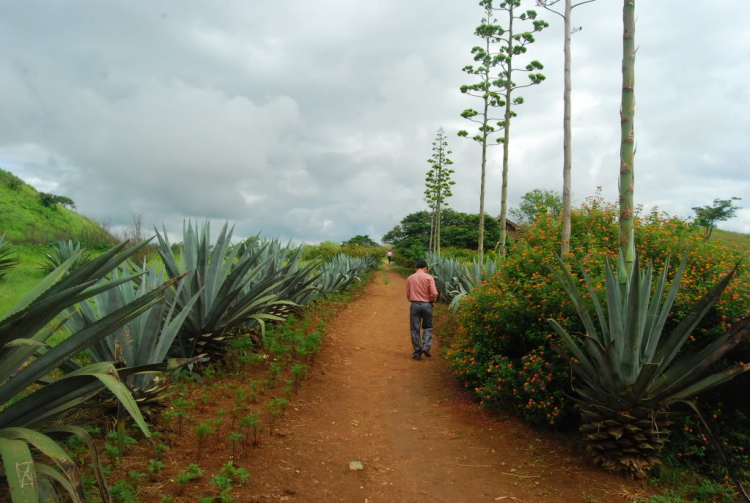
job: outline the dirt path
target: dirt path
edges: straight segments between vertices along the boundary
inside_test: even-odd
[[[634,483],[601,472],[587,465],[571,442],[530,429],[515,418],[484,412],[457,384],[439,355],[440,337],[438,333],[432,359],[412,360],[408,328],[408,302],[404,299],[405,280],[393,271],[379,274],[362,297],[350,304],[329,326],[325,347],[303,388],[294,399],[277,437],[260,448],[257,457],[244,463],[252,475],[252,483],[239,491],[238,501],[353,502],[471,503],[488,501],[559,502],[630,501],[617,495],[628,485],[632,494]],[[348,467],[350,461],[361,461],[365,469],[353,471]]]

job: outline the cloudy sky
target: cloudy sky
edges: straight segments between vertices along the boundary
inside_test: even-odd
[[[458,130],[473,126],[458,114],[479,104],[457,88],[474,81],[460,70],[472,62],[470,50],[479,40],[472,34],[483,13],[476,0],[316,0],[181,1],[0,0],[0,165],[42,190],[72,197],[81,213],[98,220],[109,219],[115,227],[127,224],[132,212],[144,213],[144,220],[178,232],[185,217],[235,222],[240,235],[262,234],[307,241],[344,240],[361,233],[379,239],[408,213],[423,209],[424,177],[436,130],[444,126],[453,152],[455,192],[450,204],[459,211],[478,212],[480,147],[455,135]],[[750,72],[750,3],[725,0],[711,10],[698,0],[639,1],[637,6],[636,121],[636,202],[687,218],[693,206],[710,204],[715,198],[743,197],[743,209],[721,228],[750,233],[750,92],[747,83]],[[574,9],[573,24],[584,28],[573,36],[573,198],[580,201],[602,185],[605,197],[615,200],[618,174],[622,1],[600,0]],[[537,9],[550,24],[527,53],[544,64],[547,81],[522,93],[526,100],[513,124],[509,186],[510,205],[533,188],[562,188],[562,22],[556,15]],[[495,146],[488,167],[487,210],[499,214],[502,151]]]

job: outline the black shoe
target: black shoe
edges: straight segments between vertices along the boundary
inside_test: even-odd
[[[420,360],[422,359],[420,354],[416,354],[415,356],[414,354],[412,358],[415,360]]]
[[[427,357],[430,358],[431,356],[431,354],[429,350],[422,350],[422,354]]]

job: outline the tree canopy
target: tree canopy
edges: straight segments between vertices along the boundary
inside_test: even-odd
[[[550,213],[556,216],[560,214],[562,207],[562,199],[560,193],[556,191],[544,189],[535,189],[522,196],[519,208],[514,208],[510,210],[511,215],[520,223],[529,224],[534,222],[540,214]]]
[[[347,241],[343,241],[342,245],[354,245],[374,247],[375,246],[379,246],[379,244],[370,238],[369,235],[357,235]]]
[[[742,200],[736,196],[729,199],[715,199],[712,206],[692,207],[696,214],[695,224],[705,228],[705,240],[709,239],[713,230],[716,226],[716,222],[725,221],[735,216],[737,210],[741,208],[735,205],[733,201]]]
[[[65,206],[75,209],[75,204],[73,200],[68,197],[64,196],[56,195],[48,193],[40,192],[40,199],[43,206],[48,207],[54,207],[55,204],[59,204]]]
[[[393,245],[394,252],[410,259],[417,259],[423,256],[428,250],[430,231],[431,214],[427,211],[421,211],[405,216],[400,223],[382,237],[382,242]],[[479,215],[463,213],[447,208],[442,210],[441,239],[443,246],[476,250],[478,246],[479,232]],[[493,218],[487,218],[485,222],[485,238],[496,241],[499,237],[499,222]]]

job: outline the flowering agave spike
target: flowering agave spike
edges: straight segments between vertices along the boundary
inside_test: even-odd
[[[700,321],[715,303],[736,273],[739,263],[728,274],[697,302],[671,332],[663,337],[663,330],[678,290],[686,259],[682,261],[667,291],[668,260],[658,278],[652,295],[652,267],[641,273],[637,257],[626,287],[623,292],[609,263],[605,266],[606,314],[587,274],[582,271],[596,313],[592,316],[578,288],[578,283],[559,259],[562,273],[553,269],[553,273],[570,297],[587,332],[579,339],[568,334],[554,318],[547,320],[564,342],[563,346],[552,344],[553,349],[571,362],[572,369],[583,379],[576,401],[584,422],[580,429],[586,436],[587,448],[594,461],[608,469],[630,471],[640,478],[658,459],[659,452],[667,440],[669,420],[667,406],[730,380],[743,372],[750,371],[750,364],[729,369],[701,378],[711,366],[750,333],[750,317],[746,317],[699,352],[675,360],[680,350]]]

